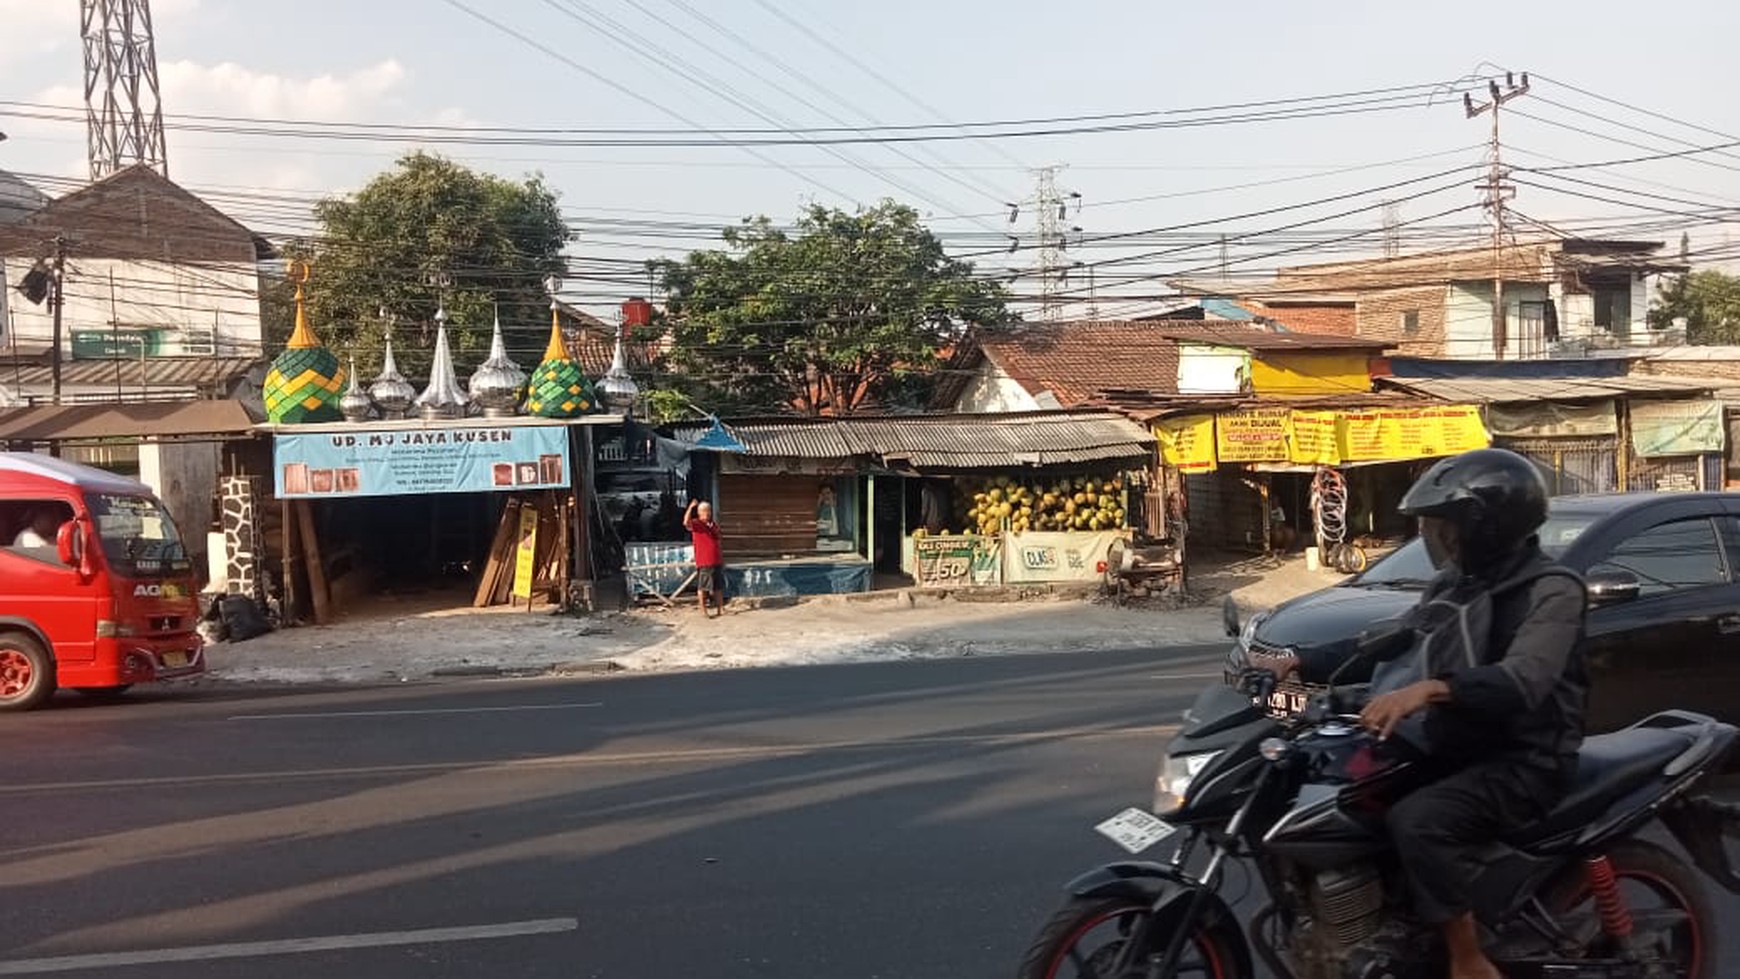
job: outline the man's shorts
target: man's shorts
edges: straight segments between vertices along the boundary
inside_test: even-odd
[[[714,566],[701,566],[697,568],[697,590],[701,592],[722,593],[723,577],[723,566]]]

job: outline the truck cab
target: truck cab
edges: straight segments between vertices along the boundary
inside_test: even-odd
[[[91,693],[118,693],[133,685],[198,674],[205,669],[202,644],[195,630],[199,613],[192,563],[169,513],[144,484],[105,471],[33,453],[0,453],[0,711],[28,709],[42,704],[61,686]]]

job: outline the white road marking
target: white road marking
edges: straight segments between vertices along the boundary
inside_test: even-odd
[[[567,917],[487,925],[373,933],[77,955],[36,959],[0,960],[0,975],[30,975],[127,966],[299,954],[338,950],[445,943],[571,932],[578,929],[577,918]]]
[[[1009,734],[942,735],[876,740],[846,740],[753,746],[571,754],[542,757],[499,760],[412,763],[336,768],[159,776],[44,783],[0,783],[0,796],[177,786],[390,777],[409,775],[435,775],[463,771],[481,775],[552,769],[571,769],[620,765],[675,764],[724,760],[786,757],[834,751],[903,750],[954,745],[1019,745],[1068,740],[1103,740],[1171,735],[1179,729],[1175,724],[1120,728],[1072,728]]]
[[[230,716],[227,720],[238,721],[293,719],[314,719],[463,714],[598,708],[604,705],[600,702],[572,703],[461,708],[349,711],[247,714]]]

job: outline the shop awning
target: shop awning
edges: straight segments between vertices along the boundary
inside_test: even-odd
[[[1378,379],[1379,385],[1413,392],[1442,400],[1482,404],[1495,404],[1552,401],[1579,401],[1631,396],[1685,396],[1708,392],[1712,387],[1708,383],[1686,379],[1651,376],[1624,376],[1620,377],[1503,377],[1413,378],[1391,377]]]
[[[203,401],[43,406],[0,410],[0,441],[41,442],[61,442],[150,437],[174,439],[202,436],[246,435],[258,421],[241,402],[233,400],[207,400]]]

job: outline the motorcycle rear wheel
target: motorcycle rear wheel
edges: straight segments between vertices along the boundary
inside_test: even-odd
[[[1606,851],[1629,911],[1634,915],[1663,910],[1684,912],[1688,920],[1668,931],[1665,963],[1686,979],[1715,979],[1720,958],[1716,930],[1716,913],[1699,871],[1660,846],[1638,840],[1626,840]],[[1562,921],[1573,914],[1586,923],[1596,919],[1593,897],[1579,867],[1553,890],[1549,906]],[[1609,955],[1608,938],[1598,932],[1586,938],[1590,954]]]
[[[1109,971],[1137,923],[1151,912],[1150,906],[1125,898],[1082,899],[1071,898],[1051,916],[1024,957],[1016,979],[1126,979]],[[1192,936],[1185,946],[1174,976],[1207,979],[1250,979],[1235,972],[1235,957],[1212,932],[1204,931]],[[1131,976],[1146,976],[1144,955],[1135,961]],[[1156,934],[1153,939],[1162,945],[1171,934]]]

